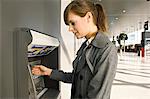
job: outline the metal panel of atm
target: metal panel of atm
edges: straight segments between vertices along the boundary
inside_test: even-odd
[[[32,74],[31,71],[33,66],[38,65],[43,65],[53,69],[59,69],[59,47],[59,42],[57,38],[51,36],[32,29],[26,28],[16,28],[14,32],[15,35],[18,35],[17,38],[19,37],[21,41],[16,40],[15,42],[19,44],[16,50],[20,51],[18,49],[23,50],[18,53],[21,53],[16,55],[21,56],[23,56],[22,59],[24,58],[24,64],[21,65],[25,65],[27,70],[24,71],[28,71],[22,75],[27,74],[28,80],[29,81],[22,83],[23,86],[24,83],[28,83],[28,95],[29,99],[58,99],[60,98],[60,94],[59,82],[54,80],[52,80],[47,76],[37,76]],[[17,66],[22,64],[16,64],[16,69],[18,70],[19,69]],[[16,61],[19,61],[19,57],[18,58],[17,56]],[[17,81],[18,85],[20,83],[20,87],[21,85],[21,83]],[[26,47],[22,49],[21,47]],[[17,79],[17,74],[16,77]],[[19,87],[18,89],[20,90]],[[17,92],[19,93],[18,90]],[[17,42],[21,42],[19,43]]]

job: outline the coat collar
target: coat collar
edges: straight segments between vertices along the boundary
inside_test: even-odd
[[[107,44],[111,42],[107,36],[103,33],[98,32],[95,37],[92,41],[91,44],[96,47],[101,48],[105,47]]]
[[[91,42],[89,45],[90,48],[91,46],[91,45],[96,47],[101,48],[105,47],[107,44],[111,42],[107,36],[105,34],[98,32],[95,37]],[[88,40],[86,40],[86,42],[85,40],[78,51],[77,50],[77,55],[80,55],[82,52],[84,48],[87,44],[86,44]]]

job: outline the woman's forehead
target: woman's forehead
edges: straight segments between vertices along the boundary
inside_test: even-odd
[[[70,20],[74,20],[82,17],[79,17],[81,16],[74,14],[76,13],[70,12],[68,14],[68,22]]]

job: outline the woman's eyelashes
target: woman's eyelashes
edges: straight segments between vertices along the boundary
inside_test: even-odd
[[[69,24],[70,25],[74,26],[75,24],[75,22],[70,21]]]
[[[76,22],[71,22],[71,26],[72,24],[74,27],[75,23]]]

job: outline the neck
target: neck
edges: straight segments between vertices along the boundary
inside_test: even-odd
[[[98,30],[97,26],[92,26],[94,27],[90,29],[92,30],[87,34],[85,38],[88,39],[92,38],[90,37],[95,37],[97,32],[98,32]]]

